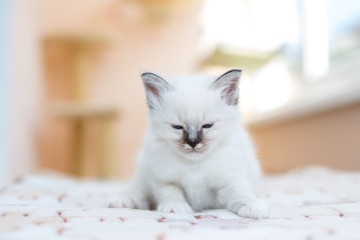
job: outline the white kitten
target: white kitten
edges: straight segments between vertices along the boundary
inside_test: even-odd
[[[131,189],[122,195],[109,201],[108,207],[122,207],[146,209],[155,208],[162,212],[189,213],[214,208],[225,208],[243,217],[257,218],[265,218],[269,216],[268,206],[254,195],[254,183],[260,174],[260,170],[252,143],[247,133],[240,123],[240,115],[237,108],[239,81],[241,70],[231,70],[216,79],[203,76],[191,76],[175,78],[168,82],[153,73],[145,73],[141,75],[146,90],[147,102],[150,109],[150,128],[147,132],[144,139],[144,147],[139,155],[137,171]]]

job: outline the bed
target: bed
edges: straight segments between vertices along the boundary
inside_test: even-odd
[[[284,173],[264,176],[259,185],[258,195],[269,203],[271,210],[271,218],[261,220],[245,219],[225,210],[213,210],[192,214],[178,214],[128,209],[114,209],[103,207],[106,200],[115,194],[125,189],[128,183],[114,180],[80,179],[55,174],[41,174],[25,175],[0,190],[0,239],[89,239],[93,240],[102,239],[153,239],[157,240],[186,239],[302,239],[310,240],[317,239],[360,239],[360,172],[343,172],[319,166],[313,166]]]

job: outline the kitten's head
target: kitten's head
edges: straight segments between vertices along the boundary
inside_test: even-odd
[[[206,76],[190,76],[174,78],[168,81],[152,73],[146,73],[142,74],[142,78],[146,91],[147,103],[150,109],[150,117],[151,131],[156,137],[157,141],[162,142],[164,147],[168,147],[185,158],[191,160],[197,160],[204,156],[223,143],[238,121],[237,100],[238,102],[239,79],[241,74],[241,70],[232,70],[225,73],[216,79]]]

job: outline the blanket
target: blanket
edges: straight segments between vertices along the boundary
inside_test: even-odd
[[[106,208],[103,203],[116,194],[121,192],[128,186],[127,182],[92,179],[78,179],[69,177],[48,175],[27,175],[22,177],[0,190],[0,239],[64,239],[74,240],[87,239],[91,240],[104,239],[152,239],[157,240],[198,239],[304,239],[308,240],[323,239],[360,239],[360,172],[345,172],[314,166],[274,175],[266,175],[262,178],[258,191],[259,196],[269,203],[271,211],[271,218],[258,220],[242,218],[224,209],[212,210],[191,214],[184,214],[164,213],[132,209],[122,209]]]

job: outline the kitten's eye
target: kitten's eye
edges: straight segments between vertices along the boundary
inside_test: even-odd
[[[214,125],[212,124],[206,124],[201,127],[205,128],[210,128]]]
[[[184,128],[180,125],[172,125],[173,128],[179,130],[183,129]]]

